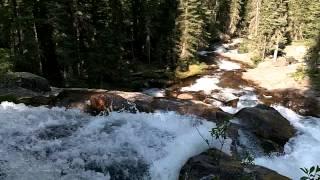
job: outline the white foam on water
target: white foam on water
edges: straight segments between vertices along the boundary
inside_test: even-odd
[[[165,91],[164,89],[154,88],[150,88],[152,89],[147,89],[143,90],[143,93],[153,97],[165,97],[166,95]]]
[[[215,51],[199,51],[198,53],[197,51],[198,55],[203,56],[208,56],[206,55],[211,54]]]
[[[217,66],[218,64],[219,69],[229,71],[241,69],[241,68],[240,64],[229,61],[222,59],[221,59],[217,61]]]
[[[238,112],[242,109],[248,107],[253,107],[259,104],[260,102],[257,95],[254,92],[247,90],[242,92],[244,92],[244,95],[240,96],[239,99],[238,104],[237,102],[237,107],[223,106],[219,107],[224,111],[233,114],[237,113]],[[247,89],[249,89],[248,87]]]
[[[41,180],[61,179],[72,180],[82,179],[86,180],[97,179],[105,180],[115,176],[121,179],[136,179],[173,180],[177,179],[181,168],[189,158],[198,154],[209,148],[203,139],[210,139],[209,131],[215,127],[214,123],[187,116],[182,116],[173,112],[139,113],[135,114],[114,112],[107,116],[101,116],[93,117],[75,110],[67,110],[63,108],[28,107],[22,104],[18,105],[6,102],[0,104],[0,179],[9,179],[22,180],[26,179]],[[225,146],[224,152],[229,153],[231,140],[227,140],[229,144]],[[212,147],[220,147],[217,141],[212,141]]]
[[[256,159],[255,164],[267,167],[293,179],[297,180],[305,174],[298,168],[309,168],[316,165],[320,165],[320,118],[308,117],[303,117],[297,114],[291,110],[281,106],[274,106],[284,117],[288,119],[293,126],[298,130],[298,134],[288,142],[285,146],[285,154],[280,156],[262,157]]]
[[[212,52],[219,53],[223,53],[227,52],[227,49],[225,48],[228,48],[224,45],[217,45],[213,47],[214,49],[214,51]]]
[[[218,90],[222,88],[217,85],[220,81],[219,82],[219,77],[215,76],[204,76],[200,78],[196,80],[196,81],[193,85],[186,87],[181,88],[181,91],[184,92],[193,92],[204,91],[206,95],[207,94],[212,94],[210,93],[214,90]]]

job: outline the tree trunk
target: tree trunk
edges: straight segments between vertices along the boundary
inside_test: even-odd
[[[260,11],[260,6],[261,2],[260,1],[262,0],[257,0],[256,4],[256,8],[255,21],[255,36],[259,35],[258,34],[259,21]]]
[[[38,36],[41,52],[41,60],[43,75],[50,81],[51,85],[59,87],[63,85],[63,78],[61,73],[60,72],[55,47],[55,43],[54,43],[52,38],[53,34],[53,27],[48,23],[47,16],[47,8],[43,1],[37,1],[35,4],[34,11],[34,15],[36,19],[36,28]]]
[[[279,39],[281,38],[277,37],[275,48],[274,54],[273,57],[273,61],[276,61],[278,57],[279,47],[279,42],[280,40]]]

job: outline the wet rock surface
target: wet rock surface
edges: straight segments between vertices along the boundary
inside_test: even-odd
[[[281,90],[269,91],[261,89],[259,93],[262,98],[261,99],[263,103],[268,105],[275,104],[279,104],[289,108],[300,114],[304,116],[309,116],[320,117],[320,101],[315,98],[315,96],[309,96],[307,93],[303,94],[300,92],[294,89]]]
[[[38,76],[37,75],[25,72],[11,72],[4,75],[0,78],[0,87],[2,88],[6,88],[13,89],[18,87],[26,89],[37,92],[46,92],[51,90],[48,80],[45,79],[45,78]]]
[[[240,160],[235,157],[225,154],[217,150],[212,149],[197,156],[191,158],[183,167],[180,172],[179,180],[211,180],[215,178],[218,178],[222,180],[241,179],[271,180],[289,180],[289,178],[283,176],[274,171],[268,169],[260,166],[252,165],[243,165]]]
[[[233,116],[238,119],[242,127],[246,130],[265,140],[270,140],[280,145],[280,146],[284,146],[288,141],[291,138],[295,135],[296,131],[290,124],[288,120],[283,117],[280,113],[273,108],[265,105],[258,105],[255,107],[249,108],[245,108],[239,111],[239,112]]]
[[[222,71],[216,72],[216,68],[205,73],[216,75],[221,80],[217,85],[218,89],[211,90],[209,93],[204,91],[183,92],[179,89],[185,85],[191,85],[197,78],[190,78],[180,84],[168,88],[166,93],[170,96],[158,98],[137,92],[110,91],[104,90],[74,89],[59,89],[57,92],[43,93],[39,91],[45,83],[40,80],[39,85],[32,84],[30,87],[25,85],[19,85],[14,92],[3,85],[0,89],[0,102],[2,96],[4,100],[12,98],[16,102],[24,103],[28,105],[38,106],[39,105],[60,106],[70,108],[76,108],[93,115],[101,114],[106,115],[111,111],[115,111],[119,112],[124,111],[134,113],[139,112],[153,112],[157,110],[166,111],[174,111],[183,115],[188,115],[197,116],[216,123],[220,123],[236,118],[232,122],[229,130],[228,135],[233,141],[231,149],[235,156],[239,156],[243,153],[242,149],[246,149],[256,155],[263,155],[275,152],[283,152],[284,146],[296,133],[296,130],[290,125],[289,121],[273,108],[268,106],[276,103],[290,108],[303,115],[319,116],[320,109],[318,102],[314,98],[306,96],[292,89],[288,90],[270,91],[259,87],[253,83],[241,78],[242,70],[240,69],[228,71]],[[249,178],[265,180],[278,179],[288,179],[275,172],[259,166],[252,165],[244,167],[238,157],[232,157],[215,150],[211,150],[190,159],[182,169],[179,179],[211,179],[215,177],[220,177],[220,179],[234,179]],[[135,165],[126,167],[126,162],[115,163],[111,165],[105,164],[101,165],[96,162],[88,162],[85,167],[88,170],[98,172],[103,174],[106,168],[113,179],[140,179],[146,175],[146,167],[144,162],[129,162]],[[42,140],[46,141],[67,138],[73,134],[79,127],[79,125],[53,125],[45,128],[38,132],[38,137]],[[250,107],[254,102],[259,100],[267,105],[260,105],[253,107],[244,108],[234,115],[223,111],[219,107],[226,106],[240,109],[239,102],[243,104],[242,100],[252,101],[243,96],[246,92],[245,87],[251,88],[250,93],[256,94],[258,98],[249,103]],[[103,130],[106,132],[112,132],[114,127],[121,126],[115,123],[106,126]],[[218,154],[221,158],[221,162],[217,164],[217,158],[211,154]],[[245,137],[252,144],[246,144],[242,142]],[[1,161],[0,164],[0,179],[6,175],[1,172]],[[128,177],[127,173],[136,175],[136,177]],[[227,88],[232,91],[223,91]]]

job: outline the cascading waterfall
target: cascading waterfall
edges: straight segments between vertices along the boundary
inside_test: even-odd
[[[125,112],[119,113],[113,112],[108,116],[101,116],[93,117],[75,110],[67,110],[63,108],[29,107],[22,104],[3,102],[0,106],[0,179],[12,179],[23,180],[27,179],[40,180],[62,179],[69,180],[87,179],[104,180],[109,179],[120,180],[173,180],[178,179],[180,169],[190,157],[194,156],[208,149],[205,139],[212,139],[209,132],[216,124],[194,117],[178,115],[174,112],[138,113],[134,114]],[[299,132],[285,145],[284,154],[272,154],[268,156],[259,155],[255,160],[255,164],[267,167],[293,179],[298,179],[304,174],[299,168],[320,165],[320,118],[299,116],[291,110],[281,106],[274,106]],[[243,86],[240,90],[220,87],[219,84],[222,73],[218,73],[202,77],[190,86],[181,88],[181,92],[196,92],[203,91],[209,98],[216,90],[225,95],[235,95],[239,97],[239,101],[236,107],[220,106],[222,110],[233,114],[245,107],[252,107],[260,103],[259,98],[254,92],[254,88]],[[240,65],[222,60],[218,64],[221,70],[230,71],[239,69]],[[165,89],[150,89],[143,92],[152,96],[165,97]],[[231,139],[228,139],[223,151],[230,154]],[[212,140],[210,147],[220,148],[219,142]],[[250,142],[243,141],[250,146]]]
[[[300,168],[309,168],[313,166],[320,165],[320,118],[310,117],[304,117],[297,114],[291,110],[282,106],[274,105],[273,107],[283,115],[298,131],[298,132],[285,146],[283,155],[272,154],[269,156],[256,157],[255,164],[263,166],[276,171],[279,173],[296,180],[300,179],[304,175]],[[250,87],[243,87],[239,90],[226,88],[223,88],[218,85],[221,74],[220,72],[213,75],[201,77],[193,84],[187,87],[181,88],[181,91],[194,92],[204,91],[207,95],[211,95],[213,91],[227,92],[233,94],[242,94],[240,97],[236,107],[224,106],[220,106],[219,108],[228,113],[234,114],[246,107],[253,107],[260,103],[259,98],[254,92],[254,88]],[[220,61],[218,64],[220,69],[228,71],[232,71],[237,70],[239,66],[233,64],[231,67],[228,63],[224,63]],[[253,144],[249,142],[246,142],[248,146],[254,148]]]
[[[285,146],[285,151],[284,155],[272,155],[269,157],[260,157],[255,160],[256,164],[272,169],[293,179],[297,180],[305,174],[298,168],[309,168],[316,165],[320,165],[320,118],[308,117],[303,117],[297,114],[291,110],[281,106],[274,106],[283,116],[287,118],[294,127],[299,131],[297,135],[288,142]]]
[[[210,138],[209,130],[216,124],[192,117],[179,115],[173,112],[141,113],[134,114],[128,113],[112,113],[108,116],[101,116],[93,117],[75,110],[67,110],[63,108],[28,107],[22,104],[18,105],[12,103],[4,102],[0,106],[0,179],[27,179],[40,180],[63,179],[93,179],[97,180],[102,179],[136,179],[173,180],[178,178],[180,169],[189,158],[209,149],[199,133],[205,138]],[[212,142],[213,146],[219,146],[219,142]],[[230,153],[227,145],[224,151]]]

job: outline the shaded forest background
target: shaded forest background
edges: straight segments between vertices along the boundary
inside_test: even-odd
[[[130,77],[142,71],[157,71],[170,78],[175,78],[175,71],[187,71],[190,65],[201,63],[196,53],[200,49],[204,49],[214,42],[225,41],[233,37],[242,37],[246,38],[244,51],[254,52],[253,61],[260,61],[271,55],[276,59],[280,51],[288,44],[299,41],[310,44],[310,55],[307,60],[310,66],[310,72],[318,71],[320,44],[320,0],[173,0],[0,0],[0,74],[9,71],[22,71],[34,73],[46,77],[55,86],[74,86],[103,87],[103,83],[130,82]]]

